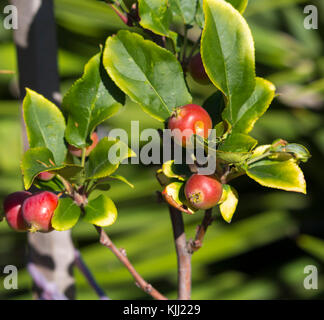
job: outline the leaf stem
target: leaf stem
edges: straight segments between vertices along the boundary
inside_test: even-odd
[[[168,299],[164,296],[141,277],[141,276],[130,262],[123,250],[119,250],[114,244],[110,238],[106,233],[101,227],[95,226],[96,229],[100,237],[100,243],[104,246],[111,250],[117,258],[121,261],[131,274],[135,280],[137,285],[145,292],[152,296],[154,299],[161,300],[166,300]]]

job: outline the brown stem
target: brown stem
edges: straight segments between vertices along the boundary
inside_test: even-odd
[[[169,206],[170,215],[172,224],[174,237],[177,256],[178,264],[178,300],[190,300],[191,296],[191,254],[188,250],[184,228],[182,213],[173,207]]]
[[[209,209],[205,211],[205,214],[201,224],[197,227],[197,231],[196,234],[195,239],[190,241],[188,245],[188,248],[191,253],[195,252],[201,248],[207,230],[209,225],[211,224],[213,220],[212,215],[212,209]]]
[[[142,278],[140,274],[136,271],[134,267],[130,262],[127,257],[124,251],[125,250],[119,250],[114,244],[109,237],[101,227],[99,227],[95,226],[95,227],[97,231],[100,236],[100,243],[112,251],[117,258],[121,261],[131,274],[135,280],[137,285],[145,292],[152,296],[154,299],[161,300],[166,300],[168,299],[164,296]]]

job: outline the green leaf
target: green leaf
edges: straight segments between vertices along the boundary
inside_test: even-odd
[[[241,13],[243,13],[245,10],[247,6],[248,2],[248,0],[225,0],[228,2],[236,9]]]
[[[311,155],[307,148],[299,144],[293,143],[289,144],[285,145],[287,146],[280,146],[278,149],[278,151],[288,153],[292,155],[297,161],[307,162]]]
[[[233,152],[248,152],[252,150],[256,145],[257,144],[257,140],[248,135],[240,133],[231,133],[224,141],[219,147],[218,151]]]
[[[185,24],[189,25],[193,23],[195,16],[197,4],[197,0],[170,0],[170,2],[171,8],[176,15],[180,16]]]
[[[116,36],[110,37],[107,40],[103,58],[103,63],[109,74],[118,86],[136,102],[149,114],[153,117],[161,121],[165,121],[176,107],[190,103],[192,99],[188,91],[185,83],[182,69],[180,64],[172,53],[160,47],[151,41],[142,39],[144,38],[137,34],[122,30]]]
[[[223,186],[223,192],[221,202],[219,206],[220,211],[223,218],[226,222],[230,223],[234,214],[235,213],[238,202],[238,193],[232,186],[225,184]]]
[[[30,148],[45,147],[51,151],[57,164],[61,164],[64,160],[66,156],[66,147],[64,141],[64,134],[66,126],[64,118],[58,107],[41,95],[30,89],[26,89],[27,92],[23,102],[23,114],[26,125],[27,134]]]
[[[190,214],[196,213],[197,209],[193,208],[187,200],[185,196],[184,191],[185,183],[183,182],[173,182],[169,184],[168,184],[163,191],[162,194],[167,203],[181,211]]]
[[[86,169],[86,177],[89,179],[98,179],[103,178],[109,176],[117,170],[121,162],[127,158],[137,156],[126,144],[121,141],[106,137],[101,139],[95,149],[90,153],[89,158]]]
[[[51,171],[63,168],[65,166],[57,166],[54,161],[53,153],[48,149],[44,147],[39,147],[37,148],[32,148],[27,151],[24,155],[22,160],[21,167],[23,175],[25,189],[28,190],[31,186],[34,180],[39,173],[47,171]]]
[[[73,164],[64,164],[64,167],[55,171],[56,174],[58,174],[64,178],[68,180],[72,179],[77,175],[83,170],[83,167],[81,165]]]
[[[227,120],[231,123],[233,122],[233,116],[251,95],[255,87],[255,69],[254,45],[251,32],[246,22],[239,12],[233,8],[230,4],[222,0],[205,0],[204,4],[205,24],[202,36],[201,49],[202,58],[207,74],[216,87],[223,92],[227,99],[226,114],[228,114]]]
[[[115,205],[113,201],[108,197],[104,195],[101,195],[95,199],[90,201],[85,208],[85,214],[82,218],[87,222],[93,224],[100,227],[104,227],[112,225],[116,221],[117,217],[117,210]]]
[[[54,229],[58,231],[64,231],[72,228],[78,221],[81,214],[81,209],[75,203],[71,198],[61,198],[60,197],[58,206],[54,212],[53,218],[52,218],[51,222]]]
[[[268,108],[275,95],[275,89],[274,85],[270,82],[264,79],[260,78],[256,78],[256,85],[254,90],[251,95],[243,105],[233,109],[226,108],[223,113],[223,118],[228,120],[232,126],[232,130],[238,132],[247,133],[251,131],[255,123],[265,112]]]
[[[165,176],[169,178],[175,178],[179,180],[184,181],[187,179],[185,178],[189,178],[192,173],[188,167],[188,166],[181,164],[176,164],[175,165],[174,160],[170,160],[162,164],[162,171]]]
[[[287,191],[291,191],[300,192],[306,194],[306,184],[303,173],[299,167],[296,163],[294,159],[286,161],[278,161],[265,159],[254,163],[248,166],[247,173],[248,176],[262,185],[268,187],[286,190]]]
[[[134,185],[130,182],[124,177],[120,175],[111,175],[110,174],[109,179],[117,180],[122,182],[128,185],[129,187],[134,188]]]
[[[144,28],[152,31],[157,34],[164,36],[169,36],[171,31],[169,29],[172,18],[172,13],[169,9],[168,0],[139,0],[138,5],[140,18],[140,25]]]
[[[99,124],[111,117],[121,108],[125,101],[124,95],[116,86],[108,76],[101,64],[101,54],[99,53],[92,57],[86,65],[82,78],[76,81],[64,97],[62,105],[64,110],[68,117],[67,127],[65,136],[70,145],[80,148],[86,147],[90,142],[90,135]]]
[[[64,190],[64,186],[61,182],[60,180],[55,177],[52,180],[48,181],[42,181],[38,179],[35,179],[32,185],[39,189],[44,191],[44,190],[56,192],[62,192],[60,191]]]
[[[251,155],[251,153],[249,152],[234,152],[220,151],[221,150],[217,151],[217,159],[220,159],[226,162],[235,164],[236,163],[240,163],[248,159]]]

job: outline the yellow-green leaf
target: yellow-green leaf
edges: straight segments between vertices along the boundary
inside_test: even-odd
[[[286,190],[287,191],[291,191],[300,192],[306,194],[306,184],[302,170],[299,167],[294,159],[291,159],[287,161],[279,161],[266,159],[254,163],[249,166],[247,170],[247,174],[248,176],[262,185],[268,187]]]
[[[230,223],[235,212],[238,202],[238,193],[232,186],[225,184],[223,186],[223,192],[221,202],[219,206],[220,211],[223,218],[226,222]]]

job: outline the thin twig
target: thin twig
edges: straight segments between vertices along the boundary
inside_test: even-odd
[[[95,226],[95,227],[97,231],[100,236],[100,243],[112,251],[117,258],[121,261],[131,274],[135,280],[137,285],[145,292],[152,296],[154,298],[158,300],[166,300],[168,299],[159,292],[150,284],[144,280],[140,274],[136,271],[134,267],[130,262],[125,253],[124,250],[119,250],[114,244],[106,233],[101,227]]]
[[[188,250],[184,228],[182,213],[173,207],[169,206],[170,216],[172,224],[175,244],[177,256],[178,264],[178,300],[190,300],[191,294],[191,254]]]
[[[103,289],[99,286],[91,272],[88,268],[83,259],[79,251],[75,249],[75,262],[74,262],[76,266],[81,272],[87,280],[89,284],[94,290],[97,294],[99,296],[100,300],[111,300],[106,295]]]
[[[188,245],[189,250],[191,253],[195,252],[201,248],[207,230],[209,225],[211,224],[213,220],[212,215],[212,209],[209,209],[205,211],[204,217],[201,224],[197,227],[197,231],[195,237],[195,239],[190,241]]]

